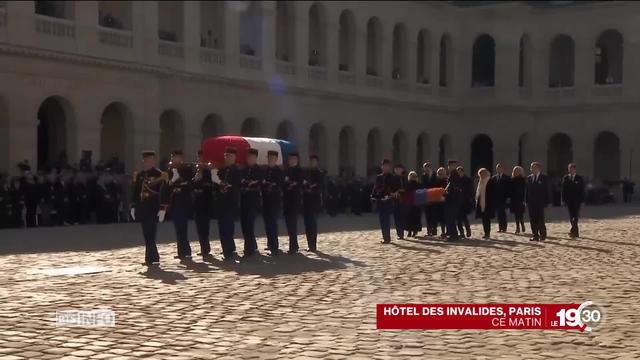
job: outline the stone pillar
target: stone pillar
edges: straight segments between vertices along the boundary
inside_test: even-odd
[[[142,61],[151,64],[159,64],[158,51],[158,5],[157,1],[146,1],[142,2],[132,1],[133,13],[133,26],[134,46],[138,54],[138,58],[142,57]]]
[[[367,129],[362,129],[354,128],[355,154],[354,165],[355,175],[358,176],[366,177],[367,173]]]
[[[98,18],[98,1],[78,1],[74,3],[76,29],[75,33],[76,37],[77,52],[84,54],[90,55],[98,42],[97,36]]]
[[[23,160],[28,160],[34,170],[37,168],[37,155],[38,145],[37,141],[38,127],[37,113],[39,104],[34,99],[30,100],[26,97],[27,101],[23,103],[20,102],[22,98],[22,93],[7,94],[4,100],[6,104],[22,104],[22,106],[15,106],[7,107],[8,127],[8,169],[10,174],[17,174],[16,164]]]
[[[576,90],[576,98],[587,98],[595,82],[594,73],[595,59],[594,46],[595,40],[588,36],[588,34],[583,35],[578,35],[574,38],[575,44],[575,54],[574,59],[575,63],[574,70],[574,86]]]
[[[333,14],[331,7],[327,8],[324,20],[326,29],[325,33],[326,39],[326,67],[328,84],[332,85],[336,85],[337,83],[339,56],[339,14]]]
[[[7,31],[8,41],[12,43],[18,43],[22,45],[33,44],[35,43],[35,31],[34,18],[35,8],[34,1],[6,1]]]
[[[296,31],[295,38],[295,62],[297,75],[299,83],[305,83],[307,79],[308,58],[309,50],[309,46],[308,41],[309,37],[308,6],[295,6],[295,23],[296,21],[295,30]],[[298,5],[302,5],[304,3],[298,3]]]
[[[513,38],[502,38],[498,37],[496,40],[495,63],[495,84],[496,96],[503,101],[511,101],[518,97],[518,92],[519,50],[519,39]]]
[[[545,92],[548,87],[549,77],[549,39],[545,36],[538,38],[531,38],[530,43],[531,55],[530,53],[531,65],[531,83],[530,85],[532,97],[540,99],[544,97]]]
[[[625,34],[624,42],[623,67],[623,78],[624,94],[633,98],[636,100],[640,99],[640,70],[637,65],[640,61],[640,25],[636,25],[635,28],[636,32]]]
[[[267,81],[272,78],[275,71],[275,58],[276,36],[276,5],[275,1],[267,1],[261,2],[262,10],[262,45],[261,56],[263,69],[262,71],[262,75]]]
[[[573,144],[573,160],[571,160],[577,164],[580,173],[590,179],[594,179],[594,159],[593,136],[577,136],[572,138]]]
[[[407,31],[407,36],[406,67],[407,65],[406,73],[406,77],[405,81],[407,82],[410,92],[412,92],[417,82],[417,36],[419,30],[415,31],[416,30],[408,26]],[[414,144],[415,147],[415,141]]]
[[[366,33],[366,29],[368,18],[362,17],[357,13],[354,13],[354,30],[355,34],[354,38],[355,44],[355,48],[353,62],[351,70],[356,76],[356,82],[357,86],[364,86],[365,82],[366,68],[366,44],[367,40]]]
[[[239,14],[237,2],[233,1],[228,1],[224,7],[225,14],[224,15],[225,24],[224,35],[225,60],[226,64],[225,68],[228,73],[235,73],[239,66],[239,52],[240,54],[239,45]]]
[[[451,79],[449,79],[448,83],[451,88],[452,97],[457,98],[466,97],[471,86],[471,72],[472,50],[472,43],[469,42],[469,39],[461,38],[457,41],[453,37],[451,49],[451,57],[454,59],[448,65],[453,67],[449,72],[451,75]]]
[[[184,35],[184,39],[183,41],[185,53],[185,70],[193,72],[197,72],[201,70],[200,55],[200,46],[201,14],[200,16],[201,7],[199,1],[186,1],[183,3],[184,9],[183,13]]]

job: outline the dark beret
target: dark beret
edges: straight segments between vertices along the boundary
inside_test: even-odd
[[[258,149],[253,148],[249,148],[251,149],[248,149],[247,154],[257,155],[255,156],[257,156],[259,152]]]
[[[226,147],[224,153],[227,154],[236,154],[237,152],[236,148],[234,147]]]
[[[271,150],[270,149],[267,153],[268,156],[274,156],[278,157],[278,155],[279,155],[277,151]]]

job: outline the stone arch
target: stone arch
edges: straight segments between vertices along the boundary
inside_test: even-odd
[[[295,6],[295,2],[291,1],[276,1],[276,59],[285,62],[294,62],[295,58],[295,37],[296,29]]]
[[[184,3],[181,1],[158,1],[158,34],[159,40],[175,42],[184,42],[184,18],[183,14],[184,10]]]
[[[339,137],[339,162],[338,173],[340,176],[351,177],[355,175],[356,151],[355,130],[350,126],[345,126],[340,130]]]
[[[601,33],[596,43],[595,54],[596,52],[595,67],[595,83],[600,85],[617,84],[622,83],[623,77],[623,45],[624,41],[621,33],[613,29],[609,29]]]
[[[421,169],[423,163],[430,161],[430,143],[428,133],[423,132],[418,135],[416,145],[416,165],[417,165],[416,169]]]
[[[423,84],[429,84],[431,80],[431,37],[429,31],[426,29],[421,29],[418,34],[417,41],[417,64],[416,75],[417,77],[416,82]]]
[[[471,144],[471,174],[476,174],[480,168],[486,168],[493,173],[493,144],[492,140],[488,135],[484,134],[479,134],[474,137]]]
[[[289,120],[282,120],[278,125],[276,132],[276,138],[278,139],[290,141],[294,141],[294,143],[296,138],[295,129],[293,123]]]
[[[475,39],[472,51],[472,74],[471,87],[493,87],[495,83],[495,40],[489,34],[482,34]]]
[[[206,116],[203,121],[201,125],[201,133],[202,141],[210,137],[220,136],[225,133],[225,129],[224,122],[221,116],[215,113],[211,113]]]
[[[367,157],[366,161],[367,171],[367,175],[375,175],[378,171],[379,165],[382,160],[382,140],[380,131],[378,128],[374,128],[369,131],[367,138]]]
[[[309,47],[308,62],[309,66],[318,66],[325,67],[327,60],[327,28],[326,11],[323,4],[316,2],[311,5],[309,9],[309,36],[308,43]]]
[[[397,23],[394,27],[393,32],[392,55],[392,66],[391,71],[393,79],[402,80],[406,80],[407,70],[407,31],[405,23]]]
[[[554,37],[550,45],[549,72],[549,87],[551,88],[574,87],[575,56],[575,47],[574,40],[569,35],[561,34]]]
[[[171,109],[163,111],[160,117],[159,124],[160,130],[159,153],[158,159],[163,163],[169,160],[171,152],[174,150],[179,149],[183,150],[184,142],[184,122],[182,116],[177,110]]]
[[[620,141],[618,136],[614,133],[610,131],[602,131],[594,138],[594,179],[603,182],[612,182],[621,180],[621,164]]]
[[[315,154],[319,156],[321,162],[328,163],[327,154],[327,139],[325,127],[320,123],[314,123],[310,129],[309,134],[309,154]]]
[[[407,146],[408,142],[407,141],[407,137],[403,130],[397,130],[393,136],[392,143],[392,150],[393,148],[392,158],[393,162],[397,164],[399,163],[405,166],[408,166],[407,161],[407,153],[408,151]]]
[[[573,161],[573,144],[571,139],[566,133],[555,133],[550,139],[548,143],[547,163],[548,175],[553,179],[559,178],[565,174],[567,169],[567,165]]]
[[[366,74],[372,76],[381,76],[382,51],[383,39],[383,31],[381,22],[378,17],[372,17],[367,21],[366,54]]]
[[[255,117],[249,117],[244,120],[242,124],[240,133],[242,136],[253,137],[258,137],[262,135],[262,131],[260,123]]]
[[[101,115],[101,130],[100,159],[106,163],[117,159],[119,163],[125,164],[125,168],[129,168],[132,164],[134,156],[133,144],[133,140],[132,136],[134,131],[132,112],[129,107],[121,102],[113,102],[106,106]]]
[[[355,48],[356,34],[355,17],[352,11],[348,9],[346,9],[341,12],[339,19],[339,71],[353,71],[355,62]]]
[[[452,154],[452,142],[450,134],[444,134],[440,137],[438,145],[439,149],[438,164],[440,166],[445,166],[447,160]]]
[[[447,87],[452,84],[453,70],[452,40],[450,35],[447,33],[442,35],[439,46],[439,86],[443,87]]]
[[[65,98],[58,96],[51,96],[44,100],[39,107],[38,113],[37,144],[38,168],[42,169],[46,167],[60,167],[68,165],[75,157],[75,149],[73,145],[75,142],[75,115],[71,103]]]

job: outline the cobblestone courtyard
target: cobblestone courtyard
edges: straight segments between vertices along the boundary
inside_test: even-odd
[[[381,246],[374,216],[322,218],[320,228],[326,231],[319,238],[321,253],[271,258],[264,256],[233,264],[193,257],[193,262],[181,263],[174,259],[173,228],[165,223],[161,230],[161,269],[149,272],[140,264],[144,256],[137,224],[67,228],[0,231],[0,346],[0,359],[29,359],[202,358],[324,358],[337,359],[420,358],[424,359],[495,358],[640,359],[640,275],[640,207],[614,207],[586,208],[582,228],[583,240],[568,240],[566,222],[553,221],[549,227],[550,240],[531,244],[524,235],[496,234],[493,240],[478,240],[480,225],[473,225],[474,238],[450,244],[439,239],[412,239]],[[555,331],[381,331],[375,330],[375,304],[384,302],[453,303],[566,303],[590,300],[606,305],[606,324],[595,334]],[[54,316],[57,310],[109,308],[117,313],[115,328],[82,328],[56,327]],[[40,270],[93,266],[97,272],[77,275],[52,274]],[[555,208],[551,218],[560,219],[565,213]],[[217,239],[213,241],[216,256],[220,249]],[[199,250],[196,240],[191,244],[195,254]],[[266,240],[260,237],[261,250]]]

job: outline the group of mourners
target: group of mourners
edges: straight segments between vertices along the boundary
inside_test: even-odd
[[[550,185],[546,175],[542,174],[542,165],[538,162],[531,163],[528,177],[521,166],[515,166],[510,175],[504,173],[504,165],[497,163],[493,176],[487,168],[480,168],[475,179],[467,175],[463,167],[455,160],[448,160],[448,168],[440,167],[435,172],[430,162],[423,163],[421,175],[412,170],[407,175],[404,167],[385,158],[382,162],[382,171],[377,177],[371,196],[377,207],[382,235],[382,243],[391,243],[391,218],[393,217],[398,240],[405,238],[405,232],[408,237],[416,237],[422,230],[422,213],[426,218],[426,236],[437,236],[440,229],[440,236],[452,241],[471,236],[471,229],[468,216],[475,211],[475,217],[481,220],[485,239],[491,238],[491,221],[497,217],[498,232],[508,232],[508,211],[514,215],[516,227],[515,234],[524,233],[526,229],[524,218],[527,211],[532,235],[531,241],[545,240],[547,236],[544,210],[550,202]],[[568,166],[568,173],[562,179],[562,200],[568,209],[571,227],[569,233],[572,238],[579,237],[578,221],[581,206],[585,198],[585,183],[583,177],[577,174],[577,165],[571,162]],[[441,189],[440,195],[428,199],[424,205],[416,201],[416,193],[423,189]]]

